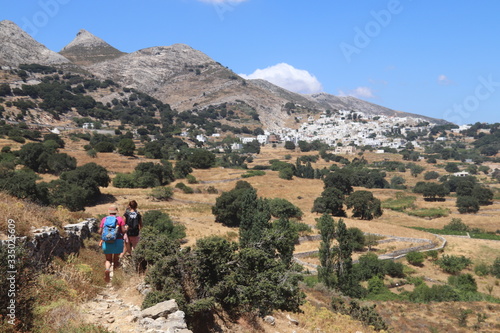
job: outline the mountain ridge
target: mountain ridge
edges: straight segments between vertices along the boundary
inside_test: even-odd
[[[329,109],[344,109],[358,111],[373,115],[380,114],[391,116],[422,118],[438,124],[449,123],[443,120],[394,110],[349,96],[343,97],[325,93],[305,95],[289,91],[264,80],[245,80],[204,53],[185,44],[175,44],[168,46],[157,46],[141,49],[131,53],[121,52],[100,38],[83,29],[78,32],[75,38],[58,53],[51,51],[35,40],[11,21],[0,21],[0,65],[17,66],[22,63],[38,63],[46,65],[69,65],[90,73],[102,79],[111,79],[124,86],[142,91],[170,105],[179,111],[183,111],[239,101],[243,101],[258,111],[262,124],[270,129],[283,126],[295,117],[287,113],[284,107],[286,103],[291,102],[303,106],[302,112],[318,112]]]
[[[36,63],[44,65],[55,65],[59,64],[70,63],[71,61],[63,56],[55,52],[50,50],[45,46],[37,41],[13,22],[8,20],[0,21],[0,66],[8,66],[15,67],[25,63]]]

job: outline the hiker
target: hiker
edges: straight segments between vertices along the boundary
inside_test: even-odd
[[[118,210],[114,204],[109,207],[109,215],[101,220],[99,231],[101,235],[101,240],[99,244],[102,248],[106,258],[105,267],[105,281],[110,282],[110,269],[113,262],[113,269],[119,268],[119,258],[124,248],[124,244],[123,235],[126,233],[125,222],[121,216],[117,216]]]
[[[131,200],[128,205],[127,209],[124,215],[125,220],[126,228],[125,248],[121,256],[127,255],[131,255],[131,253],[136,247],[140,239],[139,233],[142,228],[142,215],[137,211],[138,205],[135,200]]]

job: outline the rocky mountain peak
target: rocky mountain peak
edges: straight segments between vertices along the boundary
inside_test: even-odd
[[[78,65],[90,65],[104,61],[114,59],[119,57],[126,53],[120,51],[109,44],[102,39],[83,29],[81,29],[77,34],[75,38],[60,51],[60,54],[68,58],[74,63]]]
[[[0,22],[0,66],[17,66],[24,63],[34,63],[46,65],[50,65],[61,64],[70,62],[67,58],[57,53],[50,50],[46,47],[35,40],[12,21],[4,20]]]
[[[67,51],[73,48],[78,47],[90,48],[105,47],[111,47],[110,45],[100,38],[87,31],[88,30],[81,29],[73,40],[60,51],[62,52]]]

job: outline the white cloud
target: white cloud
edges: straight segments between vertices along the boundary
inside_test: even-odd
[[[263,79],[288,90],[295,92],[308,94],[321,92],[323,88],[321,84],[315,76],[311,74],[306,70],[297,69],[290,65],[285,63],[279,63],[279,64],[263,69],[258,69],[253,73],[248,75],[240,74],[240,76],[246,79]]]
[[[374,98],[376,97],[373,92],[371,88],[361,86],[351,90],[345,92],[341,90],[339,90],[339,96],[350,96],[358,98]]]
[[[452,82],[446,75],[442,74],[440,75],[439,75],[437,79],[438,83],[438,84],[443,85],[448,85],[452,84]]]
[[[222,4],[224,3],[235,4],[241,3],[248,0],[197,0],[199,1],[207,3],[216,4]]]

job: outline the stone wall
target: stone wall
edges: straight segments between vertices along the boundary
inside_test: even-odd
[[[28,250],[30,255],[39,266],[43,266],[49,263],[51,258],[55,256],[59,257],[78,252],[83,244],[84,240],[90,237],[92,233],[97,231],[98,227],[98,221],[94,218],[90,218],[86,220],[75,224],[70,224],[63,227],[64,231],[62,234],[56,227],[44,227],[33,230],[33,236],[27,237],[18,237],[16,240],[16,246],[23,246]],[[8,241],[0,241],[0,246],[5,246]]]

